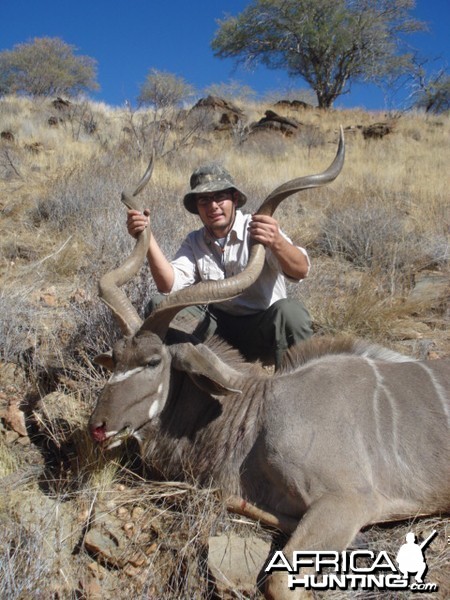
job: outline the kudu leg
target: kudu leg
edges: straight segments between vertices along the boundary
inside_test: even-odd
[[[234,495],[228,497],[226,501],[227,510],[232,513],[238,514],[259,522],[264,525],[278,529],[283,533],[290,534],[295,531],[298,524],[298,520],[279,513],[273,510],[269,512],[257,507],[238,496]]]
[[[368,498],[355,496],[333,496],[324,496],[309,508],[283,549],[284,556],[291,562],[293,551],[319,550],[328,551],[343,551],[348,547],[359,531],[370,519],[370,513],[368,509]],[[264,593],[267,600],[304,600],[315,597],[312,592],[303,588],[288,589],[288,574],[282,571],[278,571],[269,576],[265,584]],[[316,573],[311,569],[302,569],[301,575]]]

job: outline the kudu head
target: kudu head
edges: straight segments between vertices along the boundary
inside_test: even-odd
[[[179,344],[169,346],[164,344],[164,339],[171,321],[178,312],[187,306],[217,303],[236,297],[256,281],[263,268],[265,257],[265,250],[262,244],[253,243],[246,269],[237,275],[223,280],[203,282],[170,294],[146,320],[142,321],[131,303],[120,287],[134,276],[145,261],[151,232],[148,228],[139,235],[133,251],[121,266],[103,276],[99,283],[99,293],[101,298],[111,309],[124,335],[114,346],[112,354],[105,354],[97,357],[96,361],[113,372],[101,394],[90,420],[90,427],[93,438],[109,447],[117,445],[126,437],[131,435],[139,439],[139,430],[161,413],[169,393],[172,370],[184,371],[201,388],[211,393],[225,394],[239,391],[239,374],[221,361],[205,345]],[[275,189],[264,201],[258,210],[258,214],[272,215],[279,204],[287,197],[302,190],[323,186],[336,178],[343,167],[345,152],[343,132],[341,127],[338,150],[333,162],[324,172],[291,180]],[[127,207],[140,210],[136,203],[136,197],[151,177],[153,160],[133,194],[122,193],[122,200]]]

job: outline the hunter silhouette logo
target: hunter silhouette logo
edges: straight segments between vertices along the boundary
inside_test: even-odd
[[[406,543],[401,546],[396,558],[400,570],[404,577],[409,580],[410,574],[415,574],[415,581],[422,585],[424,576],[427,570],[427,566],[424,555],[424,551],[438,533],[434,530],[421,544],[417,544],[415,535],[413,532],[409,532],[406,536]]]
[[[418,544],[414,532],[409,532],[406,536],[406,542],[401,545],[395,559],[386,551],[375,552],[371,550],[363,549],[348,552],[324,551],[293,551],[291,561],[280,551],[276,551],[264,569],[269,575],[275,571],[287,571],[287,587],[292,590],[298,588],[322,590],[338,589],[349,590],[409,590],[413,592],[438,592],[439,586],[435,583],[423,582],[428,567],[423,553],[437,534],[435,529],[422,543]],[[410,576],[414,576],[414,581],[410,582]]]

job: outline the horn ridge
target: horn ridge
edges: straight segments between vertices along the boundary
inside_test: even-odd
[[[124,335],[132,335],[141,327],[142,321],[133,305],[124,292],[120,287],[133,278],[144,264],[151,234],[150,228],[148,227],[137,236],[136,243],[131,253],[120,266],[110,271],[101,277],[98,285],[100,298],[111,310],[121,330]],[[133,193],[123,192],[121,198],[122,202],[130,209],[141,210],[135,198],[148,183],[152,175],[155,155],[153,151],[148,167]]]

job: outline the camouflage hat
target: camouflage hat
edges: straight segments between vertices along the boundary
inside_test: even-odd
[[[247,199],[246,195],[239,190],[235,185],[233,180],[228,171],[218,164],[209,164],[200,167],[191,175],[190,182],[190,187],[191,191],[184,196],[183,202],[186,209],[193,214],[198,214],[196,203],[196,196],[201,194],[226,190],[230,189],[234,191],[238,192],[237,207],[240,208],[246,203]]]

